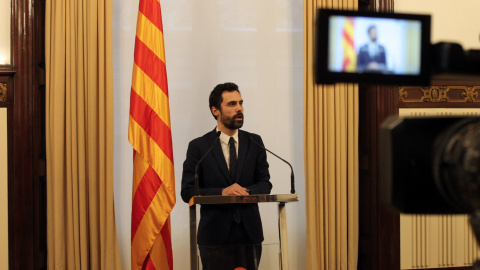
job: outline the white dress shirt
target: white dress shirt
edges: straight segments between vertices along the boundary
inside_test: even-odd
[[[226,160],[227,166],[230,170],[230,163],[229,165],[230,156],[229,143],[230,137],[233,137],[234,138],[237,156],[238,157],[239,142],[238,141],[238,129],[235,134],[232,136],[230,136],[222,132],[221,133],[219,138],[223,153]],[[218,133],[218,126],[216,130]]]

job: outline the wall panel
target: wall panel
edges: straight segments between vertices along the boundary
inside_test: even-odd
[[[8,154],[7,147],[8,149],[7,130],[7,108],[0,108],[0,269],[8,269]],[[0,82],[0,88],[3,86]],[[0,99],[1,97],[1,90],[0,92]]]

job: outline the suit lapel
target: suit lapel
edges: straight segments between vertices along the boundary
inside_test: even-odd
[[[247,154],[247,150],[249,147],[250,140],[246,132],[239,130],[238,139],[239,137],[239,145],[237,165],[236,177],[235,182],[242,178],[241,177]]]
[[[233,182],[230,175],[225,158],[222,150],[220,138],[219,140],[216,144],[212,150],[214,156],[217,162],[219,167],[223,174],[227,182],[227,183],[232,184]],[[213,133],[214,140],[216,136],[216,129],[214,129],[212,133]],[[212,143],[214,142],[213,140]]]

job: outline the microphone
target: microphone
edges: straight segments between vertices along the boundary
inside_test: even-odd
[[[263,149],[270,153],[276,157],[289,165],[291,170],[291,194],[294,194],[295,192],[294,175],[293,168],[291,164],[287,161],[280,157],[274,153],[267,149],[262,145],[253,139],[253,138],[249,133],[249,136],[252,141]]]
[[[218,131],[214,142],[212,145],[202,157],[197,163],[196,167],[195,168],[195,173],[194,177],[195,185],[195,194],[196,196],[200,196],[199,186],[198,173],[198,168],[200,164],[204,159],[212,150],[215,145],[219,139],[219,137],[221,133],[221,131]]]

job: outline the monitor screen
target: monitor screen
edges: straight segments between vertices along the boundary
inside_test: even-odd
[[[428,84],[430,77],[430,59],[429,55],[430,39],[430,16],[425,15],[378,13],[320,9],[317,20],[316,69],[317,83],[354,82],[363,82],[379,84]]]

